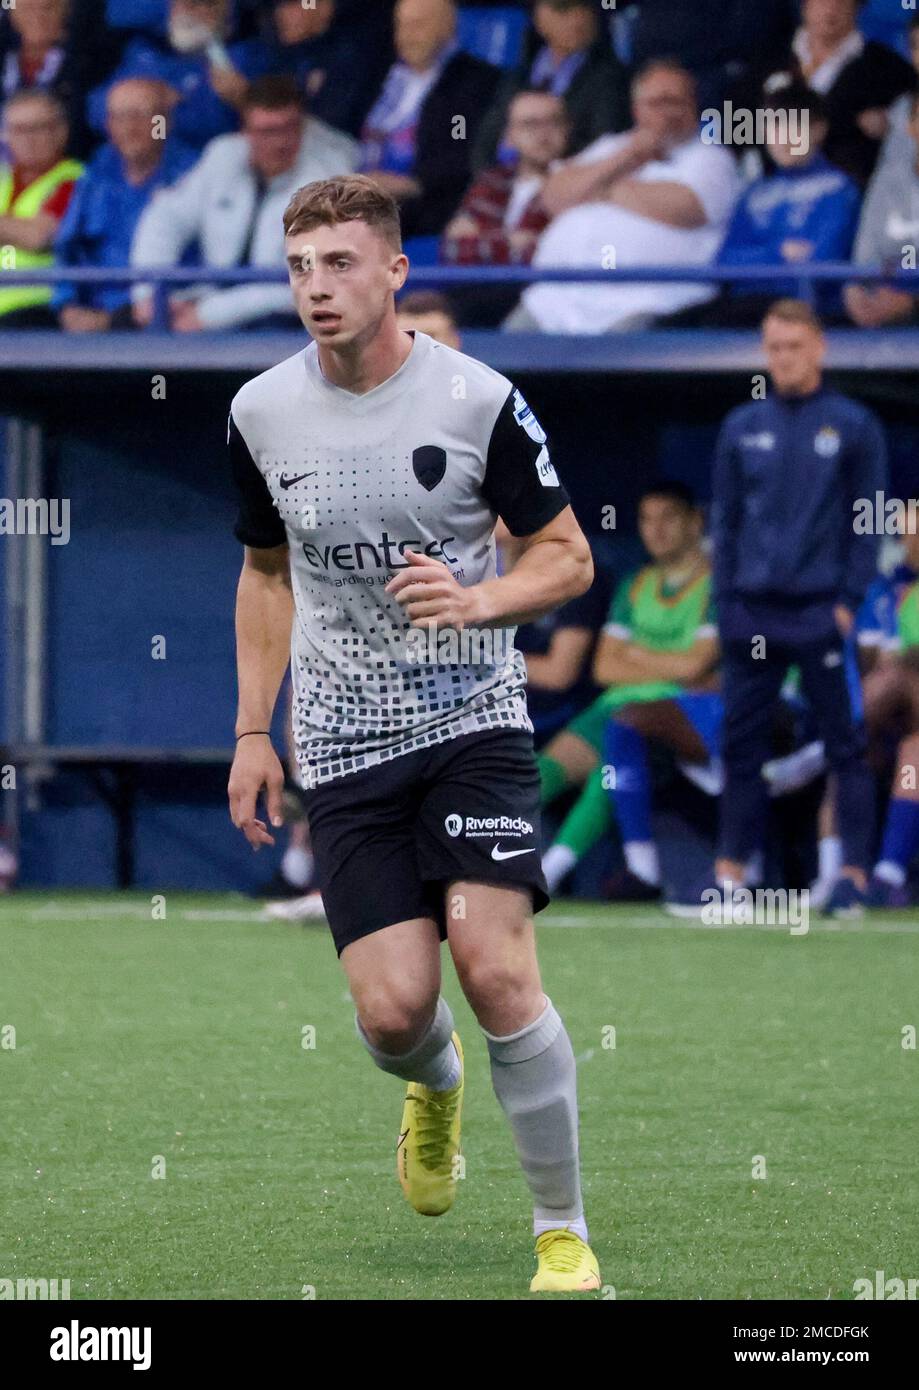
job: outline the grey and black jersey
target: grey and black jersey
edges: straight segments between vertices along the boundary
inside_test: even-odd
[[[248,547],[269,548],[288,543],[296,613],[292,636],[293,724],[299,767],[306,785],[314,785],[467,733],[499,727],[533,730],[526,709],[524,659],[513,647],[514,628],[486,634],[476,650],[444,648],[445,632],[432,639],[411,624],[403,607],[383,587],[406,564],[405,548],[435,556],[465,587],[495,576],[494,527],[499,515],[514,536],[533,535],[569,504],[550,459],[546,436],[525,400],[506,378],[483,364],[416,332],[409,356],[393,376],[361,396],[340,388],[323,377],[315,343],[245,384],[233,399],[227,432],[233,470],[241,500],[235,536]]]

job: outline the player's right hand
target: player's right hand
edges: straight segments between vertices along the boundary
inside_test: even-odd
[[[231,820],[241,831],[256,852],[265,844],[274,845],[275,839],[268,831],[265,822],[256,818],[257,801],[264,788],[268,818],[272,826],[278,828],[283,824],[282,801],[284,775],[282,767],[268,735],[252,734],[238,740],[228,785],[228,792]]]

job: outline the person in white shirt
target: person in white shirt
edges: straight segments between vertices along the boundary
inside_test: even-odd
[[[704,266],[714,259],[739,192],[739,177],[732,155],[723,147],[701,141],[694,79],[674,60],[654,60],[636,75],[632,89],[634,128],[621,134],[603,136],[551,174],[541,191],[542,203],[554,218],[537,246],[533,266],[620,268],[632,266]],[[536,284],[529,288],[504,327],[566,333],[596,333],[628,329],[712,297],[711,287],[696,284],[619,282],[608,285],[598,284]]]
[[[877,166],[875,172],[891,164],[909,168],[913,163],[915,148],[909,129],[912,118],[913,92],[906,92],[896,100],[886,113],[885,134]],[[910,16],[907,27],[907,40],[913,67],[919,75],[919,14],[915,13]]]
[[[178,182],[154,196],[138,223],[131,249],[131,266],[145,268],[179,265],[187,248],[197,240],[203,264],[214,267],[252,266],[283,270],[286,262],[280,216],[294,191],[307,182],[354,171],[359,157],[358,142],[304,112],[294,78],[271,75],[252,81],[244,99],[243,132],[219,136],[208,143],[198,163]],[[170,298],[170,323],[174,331],[224,330],[271,324],[280,315],[295,319],[290,313],[289,289],[286,283],[246,283],[224,289],[204,284],[173,293]],[[153,311],[151,286],[138,285],[133,292],[133,317],[141,327],[150,323]]]

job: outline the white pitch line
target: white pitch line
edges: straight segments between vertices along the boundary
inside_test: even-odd
[[[614,916],[605,921],[570,915],[549,916],[544,914],[536,919],[539,926],[552,928],[579,929],[593,928],[606,929],[623,927],[643,930],[668,928],[715,931],[736,930],[751,930],[789,934],[789,925],[761,923],[730,923],[726,924],[708,923],[692,918],[680,918],[662,914],[658,917],[624,919]],[[902,922],[862,921],[842,922],[830,919],[809,922],[809,932],[794,934],[805,936],[814,932],[852,934],[919,934],[919,922]]]
[[[256,922],[264,924],[270,924],[271,920],[264,917],[260,908],[253,911],[237,910],[226,910],[182,909],[174,914],[183,920],[204,922],[213,921],[225,921]]]
[[[89,916],[110,916],[114,917],[135,916],[150,917],[150,905],[143,903],[125,903],[117,904],[110,901],[87,901],[78,903],[51,901],[38,906],[22,907],[14,899],[7,903],[0,903],[0,919],[7,916],[33,921],[45,919],[62,920],[81,920]]]
[[[151,906],[143,902],[114,904],[111,900],[88,901],[77,903],[52,900],[39,906],[20,907],[13,899],[0,902],[0,925],[11,920],[34,923],[51,922],[79,922],[91,917],[128,918],[134,921],[195,922],[231,922],[270,924],[261,914],[262,909],[216,909],[169,908],[168,895],[154,895],[166,897],[166,918],[151,919]],[[536,918],[539,926],[554,929],[596,929],[627,928],[643,930],[689,929],[698,931],[753,930],[767,932],[789,933],[789,926],[779,924],[725,924],[707,923],[695,918],[679,918],[661,914],[627,918],[612,914],[607,921],[598,916],[546,913]],[[870,921],[841,921],[818,918],[810,922],[808,935],[814,933],[905,935],[919,934],[919,918],[914,922],[886,922],[876,917]]]
[[[50,903],[35,907],[20,908],[13,903],[0,903],[0,922],[11,919],[39,923],[44,921],[65,922],[81,921],[91,917],[127,918],[139,921],[165,921],[167,925],[172,920],[215,922],[221,921],[262,922],[261,909],[170,909],[167,895],[166,899],[165,917],[151,918],[151,905],[143,903],[114,904],[110,902]]]

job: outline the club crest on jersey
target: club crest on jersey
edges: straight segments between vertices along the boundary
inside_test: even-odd
[[[816,452],[822,457],[832,457],[839,451],[841,440],[839,432],[831,426],[825,426],[820,429],[815,437],[814,446]]]
[[[446,452],[438,446],[428,445],[414,449],[412,456],[412,464],[414,473],[417,480],[426,491],[432,491],[444,477],[446,466]]]

